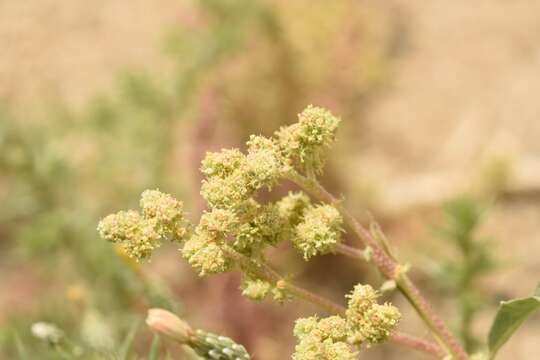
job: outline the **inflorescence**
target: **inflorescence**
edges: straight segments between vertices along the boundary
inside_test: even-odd
[[[382,342],[388,338],[399,322],[401,315],[397,308],[387,303],[383,304],[376,303],[381,294],[368,285],[357,285],[347,297],[349,301],[345,317],[337,316],[336,315],[320,319],[315,316],[297,320],[293,334],[300,340],[293,355],[293,360],[337,359],[342,360],[357,359],[355,348],[362,345],[368,346]]]
[[[207,153],[201,165],[201,171],[204,177],[200,191],[208,206],[195,227],[185,220],[182,203],[170,196],[154,189],[143,192],[140,203],[142,211],[122,211],[105,217],[97,227],[102,238],[121,245],[127,254],[139,261],[148,258],[164,239],[183,243],[182,255],[201,276],[225,272],[236,266],[243,271],[242,293],[251,299],[262,300],[269,294],[277,301],[287,300],[290,296],[277,280],[263,277],[253,267],[237,261],[239,257],[249,259],[249,263],[259,269],[264,263],[264,249],[289,240],[307,261],[315,256],[334,252],[336,247],[342,240],[342,216],[332,204],[312,203],[304,192],[291,192],[277,202],[261,203],[255,198],[260,189],[271,190],[281,179],[290,179],[300,176],[312,179],[323,170],[326,150],[333,144],[340,120],[327,110],[309,105],[298,117],[298,122],[280,129],[271,137],[251,136],[247,143],[245,153],[236,148]],[[299,360],[322,359],[353,359],[355,354],[350,345],[373,344],[386,339],[399,320],[399,311],[389,304],[380,305],[375,302],[379,294],[369,287],[358,285],[349,297],[349,306],[345,318],[335,316],[320,320],[314,317],[298,321],[294,332],[300,341],[293,359]]]

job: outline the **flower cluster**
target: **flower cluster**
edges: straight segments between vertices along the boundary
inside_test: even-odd
[[[124,250],[127,255],[138,261],[149,258],[153,251],[160,246],[161,240],[166,239],[173,241],[180,241],[189,233],[189,227],[184,217],[183,204],[175,199],[170,195],[162,193],[158,190],[148,190],[142,193],[141,200],[142,214],[134,210],[124,211],[109,215],[100,221],[97,229],[102,238],[111,242],[119,244]]]
[[[338,244],[341,238],[342,226],[343,221],[341,216],[337,209],[330,205],[309,206],[304,212],[302,219],[295,228],[295,235],[293,239],[294,245],[302,252],[305,259],[307,260],[316,255],[332,252],[336,244]]]
[[[294,330],[294,335],[299,339],[299,343],[295,348],[295,352],[292,357],[293,360],[316,360],[321,359],[344,360],[352,360],[357,358],[357,354],[347,342],[347,325],[346,320],[338,316],[331,316],[320,320],[316,317],[310,317],[297,320]]]
[[[313,171],[317,173],[322,173],[322,169],[324,165],[325,150],[331,146],[334,141],[340,119],[335,116],[325,109],[309,105],[303,112],[298,115],[299,121],[296,123],[286,127],[282,127],[276,134],[281,149],[285,157],[295,166],[305,171]]]
[[[297,320],[294,333],[299,340],[293,359],[298,360],[327,359],[341,359],[346,360],[356,358],[356,354],[350,346],[369,345],[379,343],[387,339],[398,323],[401,315],[395,307],[389,304],[378,304],[377,300],[380,294],[368,285],[356,285],[349,297],[348,307],[344,318],[340,316],[332,316],[318,320],[317,316]]]
[[[368,285],[359,285],[355,286],[351,294],[347,295],[349,300],[346,315],[351,331],[349,338],[350,342],[358,345],[363,344],[374,344],[379,343],[387,339],[400,321],[401,315],[398,309],[394,306],[388,303],[380,304],[376,301],[380,297],[380,293]]]

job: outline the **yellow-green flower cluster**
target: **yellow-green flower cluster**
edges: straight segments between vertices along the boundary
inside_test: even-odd
[[[208,153],[202,163],[201,171],[206,177],[202,184],[201,194],[207,201],[210,207],[230,209],[240,206],[252,196],[258,190],[264,187],[271,188],[282,175],[284,167],[276,146],[272,146],[273,140],[262,137],[252,137],[248,143],[248,152],[246,156],[237,149],[225,149],[217,153]]]
[[[287,220],[289,227],[295,227],[301,220],[305,210],[312,205],[309,198],[305,193],[301,192],[289,192],[288,195],[279,200],[276,205],[280,217]]]
[[[320,320],[316,317],[313,317],[297,320],[294,330],[295,336],[299,339],[299,343],[295,348],[295,352],[292,357],[293,360],[352,360],[357,358],[357,354],[347,342],[348,330],[346,320],[338,316],[331,316]]]
[[[208,238],[205,238],[196,233],[192,238],[186,241],[182,250],[182,254],[193,268],[197,270],[200,276],[225,272],[229,270],[232,266],[232,260],[227,257],[220,244],[214,242]]]
[[[280,286],[280,282],[273,284],[267,281],[248,274],[242,280],[241,288],[242,290],[242,295],[256,301],[260,301],[264,299],[267,295],[271,295],[274,300],[280,303],[290,300],[291,296],[286,290],[286,289]]]
[[[231,259],[227,257],[222,247],[224,246],[228,235],[232,233],[238,226],[238,219],[236,215],[232,210],[224,209],[213,209],[203,214],[193,236],[184,245],[182,252],[183,257],[187,259],[191,266],[198,271],[199,275],[203,276],[209,274],[219,273],[228,271],[231,267],[233,263]]]
[[[349,341],[354,344],[374,344],[379,343],[387,339],[400,321],[401,315],[398,309],[394,306],[388,303],[378,305],[377,300],[381,294],[368,285],[359,285],[355,286],[351,294],[347,295],[349,299],[346,313],[347,321],[350,327]]]
[[[387,339],[398,323],[401,315],[395,307],[389,304],[378,304],[377,300],[380,294],[368,285],[356,285],[349,297],[348,307],[344,318],[340,316],[332,316],[318,320],[317,316],[297,320],[293,334],[299,339],[293,359],[298,360],[329,359],[351,359],[356,358],[356,353],[351,350],[351,346],[368,345],[379,343]]]
[[[270,292],[274,286],[267,281],[260,279],[255,279],[247,278],[242,283],[242,295],[243,295],[251,299],[256,301],[260,301],[264,299]]]
[[[162,193],[157,190],[148,190],[142,193],[141,202],[142,214],[134,210],[124,211],[109,215],[99,222],[98,231],[102,238],[111,242],[120,244],[127,254],[138,261],[149,258],[154,250],[159,247],[163,238],[175,241],[180,241],[187,235],[189,227],[184,217],[183,207],[182,203],[176,200],[170,195]]]
[[[333,251],[335,247],[341,240],[342,225],[343,221],[341,216],[336,208],[330,205],[318,205],[309,207],[304,212],[301,222],[296,225],[293,240],[294,245],[302,252],[305,260],[307,260],[316,255],[329,253]]]
[[[298,115],[299,121],[296,123],[286,127],[282,127],[276,134],[280,148],[285,157],[290,161],[292,165],[298,167],[302,170],[307,170],[311,169],[317,173],[321,173],[324,165],[324,152],[331,146],[335,139],[335,137],[340,120],[327,110],[322,108],[309,105],[303,112]]]
[[[155,221],[157,227],[156,231],[160,234],[172,240],[178,239],[182,239],[187,235],[187,230],[184,219],[183,204],[168,194],[163,193],[158,190],[146,190],[141,194],[140,205],[144,219],[151,219]]]

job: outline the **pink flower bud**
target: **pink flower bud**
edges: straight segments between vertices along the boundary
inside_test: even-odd
[[[173,339],[181,343],[188,343],[194,334],[194,332],[189,325],[174,314],[168,311],[161,309],[156,308],[152,309],[149,309],[146,321],[147,325],[155,332],[160,335],[163,335]]]

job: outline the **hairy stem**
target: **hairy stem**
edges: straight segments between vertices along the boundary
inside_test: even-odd
[[[261,278],[274,284],[278,288],[286,290],[292,295],[297,298],[312,304],[322,309],[330,314],[334,314],[344,316],[346,308],[328,299],[296,285],[286,280],[277,272],[269,266],[255,261],[239,253],[227,245],[222,248],[226,253],[243,267]],[[428,353],[441,358],[445,355],[445,352],[436,344],[408,334],[397,332],[390,336],[389,340],[394,343],[411,348],[418,351]]]
[[[344,205],[342,201],[336,198],[325,189],[316,179],[308,178],[296,173],[290,173],[288,178],[318,200],[331,204],[340,212],[345,222],[365,246],[370,249],[372,261],[387,278],[395,280],[399,289],[411,304],[428,327],[435,338],[448,353],[455,359],[464,360],[468,360],[468,355],[457,340],[451,333],[445,324],[434,310],[430,304],[423,296],[400,265],[390,256],[366,228],[359,223],[350,213]],[[342,246],[337,248],[340,253],[357,258],[364,258],[362,251]]]

